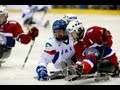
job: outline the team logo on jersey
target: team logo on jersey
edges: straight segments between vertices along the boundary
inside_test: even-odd
[[[62,55],[71,51],[72,51],[72,50],[71,46],[69,49],[65,49],[61,51],[61,55]]]
[[[47,48],[53,46],[49,43],[46,43],[45,47]]]

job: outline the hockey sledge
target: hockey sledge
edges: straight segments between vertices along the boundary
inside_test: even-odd
[[[4,62],[5,64],[5,61],[0,61],[0,68]]]

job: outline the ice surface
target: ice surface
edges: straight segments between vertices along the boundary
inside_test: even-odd
[[[76,81],[72,82],[68,82],[62,79],[61,80],[45,81],[39,81],[34,78],[36,75],[35,69],[40,58],[39,57],[41,53],[41,52],[44,48],[44,46],[45,42],[50,35],[52,35],[52,31],[51,26],[49,29],[45,29],[42,27],[38,27],[40,31],[40,34],[38,38],[37,37],[31,53],[25,66],[23,70],[21,69],[27,54],[30,47],[31,43],[27,45],[23,45],[17,42],[16,45],[17,46],[13,48],[11,55],[7,60],[6,58],[6,63],[2,64],[2,66],[0,69],[0,85],[87,85],[120,85],[120,78],[113,78],[108,81],[95,83],[93,79],[81,80]],[[119,39],[120,33],[120,16],[104,15],[83,15],[78,14],[78,18],[82,21],[85,28],[87,28],[94,25],[99,25],[105,27],[110,30],[113,36],[113,42],[114,40],[113,48],[114,50],[117,54],[118,58],[120,58],[120,37]],[[46,19],[47,20],[50,20],[51,25],[52,24],[54,20],[62,18],[63,14],[56,14],[48,13],[45,17],[43,21],[44,23]],[[22,24],[21,16],[21,12],[16,13],[10,12],[9,13],[9,19],[13,19],[16,20]],[[52,64],[50,64],[49,63],[48,68],[49,71],[53,69],[54,71],[54,68]],[[42,15],[42,13],[37,13],[36,16],[36,18],[40,19]],[[23,27],[26,33],[28,31]]]

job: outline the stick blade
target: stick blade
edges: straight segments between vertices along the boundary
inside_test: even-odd
[[[21,69],[23,70],[25,65],[25,63],[23,64]]]

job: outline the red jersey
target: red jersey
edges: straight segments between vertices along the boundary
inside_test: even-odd
[[[6,37],[8,45],[9,44],[11,43],[10,47],[11,45],[11,47],[15,46],[15,40],[16,40],[23,44],[27,44],[31,41],[31,37],[27,34],[25,34],[21,26],[18,22],[11,20],[8,21],[2,25],[0,27],[0,34],[2,34]]]
[[[103,45],[104,41],[107,41],[107,46],[110,47],[112,46],[112,38],[111,33],[107,30],[104,32],[104,30],[102,27],[97,26],[93,26],[93,27],[88,28],[86,31],[85,35],[81,41],[75,43],[74,46],[77,58],[80,60],[83,60],[84,58],[83,51],[84,53],[85,48],[94,47],[99,46],[99,47]],[[104,33],[103,35],[103,31]]]

